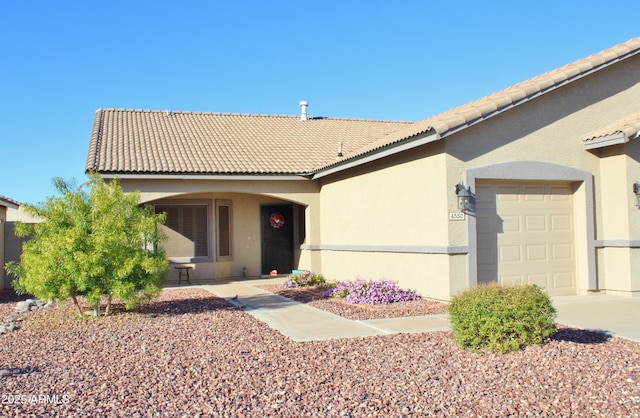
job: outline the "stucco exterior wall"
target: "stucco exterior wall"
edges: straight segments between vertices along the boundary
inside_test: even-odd
[[[203,193],[191,195],[182,195],[178,198],[166,199],[150,202],[152,204],[188,204],[192,202],[203,203],[209,203],[209,221],[210,251],[212,256],[209,260],[196,262],[180,257],[170,257],[171,265],[168,280],[172,281],[177,280],[178,272],[173,269],[174,265],[187,265],[193,267],[190,273],[190,278],[194,280],[214,280],[243,277],[246,273],[247,277],[258,277],[261,273],[261,244],[260,211],[261,205],[282,203],[281,200],[262,196],[237,193]],[[220,261],[216,259],[215,236],[215,200],[222,200],[232,202],[232,255],[231,260]]]
[[[640,175],[637,157],[629,157],[622,146],[608,147],[613,149],[591,152],[584,150],[582,138],[634,113],[640,112],[640,83],[640,58],[636,57],[519,106],[516,111],[506,112],[446,140],[448,179],[448,190],[452,191],[458,178],[466,178],[474,169],[512,162],[549,163],[590,173],[593,179],[593,196],[585,196],[584,184],[590,180],[580,181],[560,175],[556,180],[575,181],[576,249],[578,253],[578,292],[583,293],[589,290],[604,290],[628,294],[639,289],[632,278],[639,274],[631,261],[634,240],[640,239],[640,214],[633,204],[632,184]],[[599,269],[595,273],[596,250],[588,247],[589,239],[601,246],[615,239],[619,244],[624,240],[626,248],[598,249]],[[469,225],[451,223],[451,236],[462,236]],[[589,230],[588,219],[590,211],[595,216],[595,224]],[[597,277],[597,282],[592,284],[588,278],[589,273]],[[536,178],[530,173],[523,173],[522,178]],[[506,178],[519,178],[512,170]],[[547,179],[546,173],[540,171],[539,179]]]
[[[577,288],[578,293],[601,290],[629,295],[640,291],[637,253],[640,249],[640,212],[635,208],[632,184],[640,179],[638,140],[612,150],[593,152],[585,151],[582,139],[640,110],[640,57],[634,57],[567,85],[441,140],[439,145],[431,144],[332,177],[323,183],[320,194],[321,244],[317,245],[321,260],[322,272],[331,277],[347,279],[357,274],[401,280],[401,284],[436,298],[448,299],[460,291],[474,285],[475,223],[472,211],[464,222],[448,220],[447,213],[458,211],[454,185],[460,182],[469,185],[477,178],[567,182],[573,186]],[[449,251],[424,251],[427,246],[432,250],[439,246]],[[446,277],[443,283],[432,277]]]
[[[448,211],[448,198],[443,179],[445,171],[443,145],[436,144],[405,152],[399,155],[352,170],[348,176],[335,175],[323,180],[320,196],[320,229],[321,243],[312,248],[321,253],[321,272],[328,278],[334,280],[350,280],[359,275],[371,279],[385,278],[399,281],[403,287],[414,289],[426,296],[437,299],[449,299],[449,258],[450,246],[447,223]]]

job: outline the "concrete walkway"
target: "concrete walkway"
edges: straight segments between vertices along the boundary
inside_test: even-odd
[[[359,337],[401,333],[425,332],[450,330],[448,315],[438,315],[354,321],[255,287],[264,284],[282,283],[283,278],[276,279],[268,278],[224,282],[200,286],[239,307],[243,307],[245,311],[295,341],[307,341],[354,337]],[[552,301],[558,312],[557,322],[566,325],[583,329],[604,331],[617,336],[640,342],[640,298],[629,298],[600,294],[593,295],[553,297]]]
[[[254,279],[256,280],[236,281],[200,286],[212,293],[228,300],[235,305],[244,308],[246,312],[295,341],[307,341],[392,334],[399,332],[423,332],[450,329],[448,315],[441,315],[357,321],[351,320],[258,288],[254,286],[269,283],[278,283],[277,279]]]

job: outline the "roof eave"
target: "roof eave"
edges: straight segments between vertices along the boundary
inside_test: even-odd
[[[621,132],[619,132],[614,134],[597,137],[583,142],[584,148],[586,150],[596,149],[614,145],[624,144],[630,141],[627,135]]]
[[[255,173],[251,174],[194,174],[172,173],[128,173],[106,172],[97,172],[98,176],[104,179],[116,179],[157,180],[215,180],[254,181],[258,180],[263,181],[275,180],[280,181],[290,181],[309,180],[308,176],[304,174],[275,174],[271,173],[259,174]]]
[[[20,205],[19,203],[12,200],[0,198],[0,206],[3,206],[7,208],[14,209],[18,209]]]
[[[425,133],[414,138],[402,140],[381,148],[347,159],[340,161],[316,171],[312,174],[311,179],[317,179],[375,161],[433,142],[440,140],[439,134],[432,128]]]

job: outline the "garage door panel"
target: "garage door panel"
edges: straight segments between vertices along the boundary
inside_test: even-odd
[[[528,278],[527,283],[537,285],[543,288],[548,288],[548,274],[532,274],[528,276]]]
[[[547,231],[547,217],[543,215],[529,215],[525,217],[526,231]]]
[[[524,186],[524,200],[527,202],[543,202],[545,199],[545,191],[544,187],[538,186],[537,187],[531,186]]]
[[[565,244],[554,244],[550,247],[552,247],[552,256],[554,260],[573,260],[573,246],[569,243]]]
[[[572,188],[569,186],[550,186],[550,201],[567,201],[571,200],[572,196]]]
[[[512,216],[502,216],[502,228],[497,229],[499,228],[493,229],[502,232],[521,232],[522,228],[521,227],[520,217],[516,215]]]
[[[518,262],[522,262],[521,249],[520,245],[513,245],[509,246],[505,245],[499,247],[499,257],[498,261],[501,263]]]
[[[551,224],[552,230],[557,231],[571,231],[572,227],[572,220],[571,216],[567,215],[555,214],[557,215],[551,215]]]
[[[547,261],[548,259],[547,245],[541,244],[539,245],[529,245],[526,247],[527,261]]]
[[[499,186],[497,190],[498,198],[498,202],[516,202],[520,200],[521,196],[519,188],[514,186]]]
[[[480,282],[498,281],[504,284],[513,283],[529,283],[536,284],[548,290],[551,295],[575,293],[575,264],[572,185],[562,183],[536,183],[524,182],[509,182],[483,183],[477,186],[477,198],[482,204],[476,206],[477,218],[478,277]]]
[[[499,281],[503,284],[508,285],[514,285],[523,284],[523,276],[521,275],[510,275],[506,276],[501,276]]]
[[[562,273],[553,273],[553,286],[557,295],[575,294],[575,285],[574,276],[572,272],[566,272]]]

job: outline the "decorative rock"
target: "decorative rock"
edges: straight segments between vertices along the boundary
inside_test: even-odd
[[[12,375],[13,373],[12,374],[11,370],[5,369],[0,369],[0,377],[7,377]]]
[[[14,312],[4,319],[4,323],[0,323],[0,334],[4,334],[8,332],[14,331],[20,328],[15,322],[22,321],[24,318],[20,315],[46,307],[50,307],[54,304],[51,300],[45,304],[41,300],[29,298],[16,304]]]
[[[29,300],[25,300],[27,301],[18,302],[16,305],[16,309],[15,307],[16,312],[21,313],[25,313],[30,311],[31,309],[31,303],[29,303]]]

